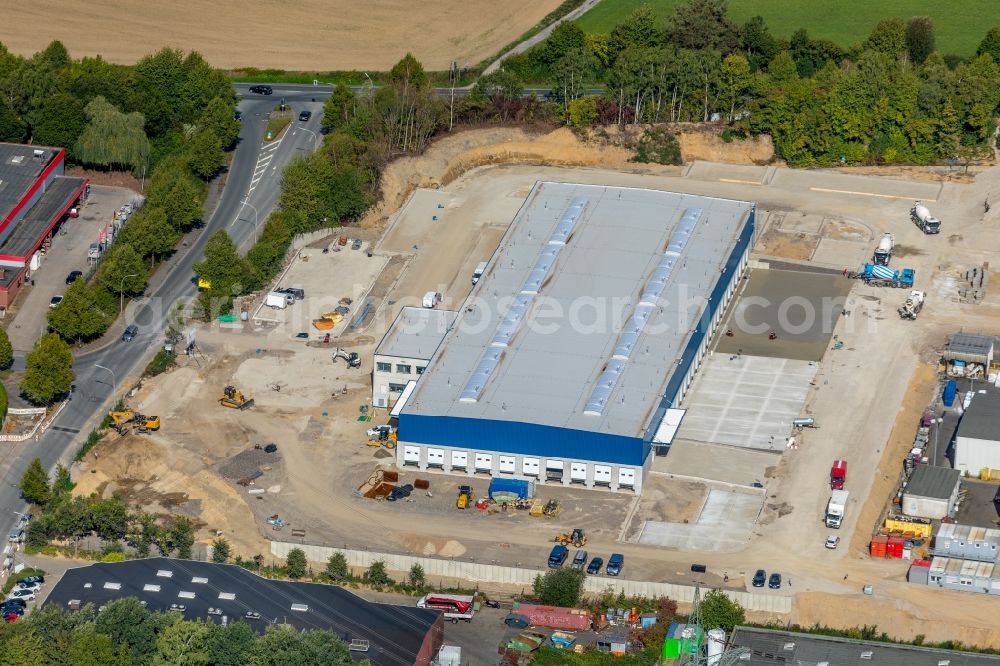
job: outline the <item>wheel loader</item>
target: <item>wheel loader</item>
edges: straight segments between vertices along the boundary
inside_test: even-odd
[[[234,386],[225,386],[223,394],[219,399],[219,404],[223,406],[243,411],[251,408],[254,404],[254,399],[245,395],[238,389]]]
[[[159,430],[160,426],[160,418],[157,416],[150,416],[137,413],[131,410],[123,411],[110,411],[109,416],[112,420],[113,428],[122,435],[128,434],[129,429],[127,425],[131,423],[135,425],[137,432],[142,433]]]
[[[570,533],[562,533],[556,536],[554,540],[555,542],[565,546],[572,545],[578,548],[583,547],[588,541],[583,529],[576,528]]]

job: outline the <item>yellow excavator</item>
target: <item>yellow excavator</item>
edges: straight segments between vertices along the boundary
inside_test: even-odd
[[[254,399],[245,395],[238,389],[234,386],[225,386],[223,394],[219,399],[220,405],[231,408],[243,411],[251,408],[254,404]]]
[[[135,424],[137,432],[142,433],[159,430],[160,426],[160,418],[157,416],[150,416],[137,413],[131,410],[123,411],[110,411],[109,416],[112,420],[113,428],[123,436],[129,432],[128,424]]]

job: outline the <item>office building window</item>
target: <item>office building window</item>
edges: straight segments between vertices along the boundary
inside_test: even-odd
[[[416,366],[416,371],[418,375],[422,375],[424,372],[426,368],[426,366]]]
[[[402,374],[411,374],[412,370],[412,366],[408,364],[400,364],[396,363],[396,372]]]
[[[380,372],[391,372],[391,363],[383,362],[376,362],[376,370]]]

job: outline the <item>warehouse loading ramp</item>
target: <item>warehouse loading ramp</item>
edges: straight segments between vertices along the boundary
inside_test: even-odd
[[[687,410],[670,408],[672,409],[667,409],[654,435],[652,442],[658,454],[665,455],[673,441],[682,422]]]
[[[402,410],[405,406],[416,387],[417,380],[409,380],[399,397],[394,404],[389,414],[390,418],[398,418]]]

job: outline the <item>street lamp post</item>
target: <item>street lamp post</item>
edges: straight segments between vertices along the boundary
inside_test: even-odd
[[[130,274],[123,277],[120,284],[120,315],[123,311],[123,299],[124,281],[129,278],[138,276],[138,274]]]
[[[107,371],[112,375],[113,383],[113,391],[116,398],[117,396],[117,386],[116,377],[114,371],[104,366],[97,364],[96,363],[94,367]]]
[[[255,217],[254,220],[254,243],[256,243],[258,239],[258,234],[257,236],[259,217],[257,208],[246,200],[245,199],[242,203],[243,206],[247,206],[251,207],[254,212]]]

